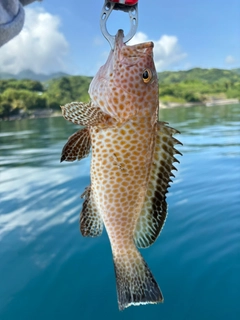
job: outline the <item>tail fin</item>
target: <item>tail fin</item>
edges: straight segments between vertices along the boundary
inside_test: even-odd
[[[118,305],[120,310],[121,310],[132,305],[149,304],[154,304],[158,303],[163,302],[163,297],[160,289],[158,285],[146,263],[140,254],[136,249],[133,256],[124,255],[118,256],[114,256],[114,262],[116,277],[117,285]]]

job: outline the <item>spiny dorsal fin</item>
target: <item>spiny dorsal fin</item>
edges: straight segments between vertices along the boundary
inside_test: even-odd
[[[182,154],[174,148],[174,144],[181,144],[179,141],[172,137],[172,135],[180,132],[170,127],[166,126],[166,123],[162,122],[158,122],[156,126],[156,139],[154,148],[152,165],[151,165],[149,181],[143,206],[135,229],[134,238],[135,244],[140,248],[144,248],[150,246],[157,238],[164,224],[167,213],[166,195],[170,180],[171,170],[175,169],[172,164],[175,162],[180,162],[173,156],[176,154]]]
[[[84,128],[84,129],[78,131],[69,137],[68,141],[67,142],[63,148],[61,158],[61,162],[65,160],[66,161],[71,162],[76,160],[80,160],[88,156],[90,151],[91,145],[91,141],[90,134],[88,128]]]
[[[98,211],[96,206],[92,195],[91,186],[90,186],[85,189],[85,190],[81,197],[85,199],[83,205],[82,210],[80,214],[80,230],[83,236],[86,237],[94,237],[99,236],[102,234],[103,228],[103,222],[101,217]]]
[[[101,111],[101,109],[97,107],[93,107],[91,103],[92,102],[87,103],[77,102],[72,102],[65,105],[66,106],[61,106],[62,110],[62,114],[65,119],[75,124],[81,125],[84,126],[91,126],[98,125],[98,124],[106,122],[110,117]]]

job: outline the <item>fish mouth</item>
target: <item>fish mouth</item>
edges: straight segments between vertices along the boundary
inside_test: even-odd
[[[121,29],[119,29],[115,37],[115,50],[121,49],[121,48],[124,44],[123,40],[124,36],[124,31]]]
[[[136,52],[149,53],[147,52],[152,53],[152,50],[154,46],[154,43],[151,41],[137,44],[133,45],[129,45],[127,46],[125,42],[124,44],[124,31],[121,29],[119,29],[115,37],[115,45],[114,49],[115,53],[120,53],[122,48],[124,47],[128,47],[124,50],[128,50],[126,49],[129,48]]]

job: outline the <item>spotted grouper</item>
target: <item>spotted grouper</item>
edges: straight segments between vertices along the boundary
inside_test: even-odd
[[[178,132],[163,122],[158,121],[159,98],[158,89],[158,81],[153,59],[153,42],[148,42],[130,46],[123,43],[123,31],[119,30],[115,38],[115,45],[108,58],[107,62],[100,69],[90,84],[89,93],[91,99],[89,103],[72,102],[62,107],[62,112],[65,119],[85,127],[71,136],[63,149],[61,161],[70,161],[79,160],[87,156],[92,148],[91,169],[91,185],[86,188],[83,195],[84,201],[80,217],[80,229],[83,236],[92,237],[100,236],[105,226],[111,245],[116,277],[119,310],[122,310],[128,306],[152,303],[159,303],[164,300],[160,289],[149,268],[137,248],[145,248],[150,246],[157,238],[163,226],[167,212],[166,195],[172,173],[174,161],[179,161],[173,156],[179,152],[173,146],[180,142],[172,136]]]

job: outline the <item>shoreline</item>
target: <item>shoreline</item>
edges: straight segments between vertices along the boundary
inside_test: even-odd
[[[172,102],[164,103],[160,101],[159,105],[161,109],[167,108],[184,107],[204,106],[208,107],[213,106],[228,105],[235,104],[239,104],[240,102],[238,99],[213,99],[206,102],[196,102],[182,103]]]
[[[159,100],[159,105],[160,109],[169,109],[179,107],[189,107],[202,106],[207,107],[216,106],[227,105],[240,104],[240,101],[237,99],[217,99],[215,100],[209,101],[204,103],[204,102],[182,103],[172,102],[164,103],[160,101]],[[12,116],[7,119],[0,119],[0,123],[2,121],[12,121],[28,119],[53,118],[51,117],[61,117],[62,115],[61,111],[54,111],[50,109],[46,110],[37,110],[32,114],[31,115],[21,114],[14,116]]]

